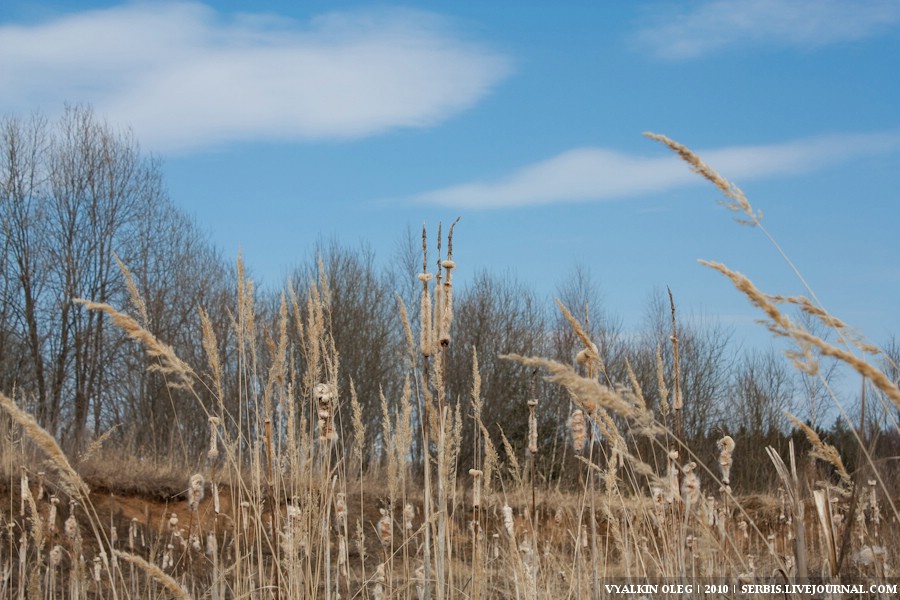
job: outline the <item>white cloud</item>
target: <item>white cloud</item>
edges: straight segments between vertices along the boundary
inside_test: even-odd
[[[703,183],[701,177],[692,173],[687,165],[674,156],[636,156],[601,148],[581,148],[568,151],[546,160],[519,169],[510,175],[493,181],[477,181],[426,192],[412,198],[414,202],[464,208],[502,208],[570,202],[608,200],[669,190],[687,185]],[[900,149],[900,133],[839,135],[806,139],[771,145],[734,147],[698,151],[699,155],[710,165],[731,180],[739,183],[754,179],[816,170],[865,156],[892,152]]]
[[[843,0],[710,0],[691,5],[691,9],[674,15],[668,14],[637,33],[637,41],[660,57],[670,59],[685,59],[694,58],[725,47],[740,44],[755,44],[769,46],[797,46],[807,48],[863,39],[900,24],[900,4],[894,0],[861,0],[850,2]]]
[[[65,101],[91,103],[98,114],[132,126],[142,143],[160,151],[182,150],[241,140],[347,138],[371,135],[400,127],[431,126],[473,105],[509,72],[509,60],[497,51],[457,35],[448,21],[423,11],[377,9],[326,14],[304,23],[264,14],[226,17],[199,3],[140,3],[70,15],[37,25],[0,25],[0,55],[5,59],[0,75],[0,112],[59,109]]]

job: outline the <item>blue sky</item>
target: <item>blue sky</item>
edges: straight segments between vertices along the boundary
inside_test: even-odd
[[[722,277],[697,264],[698,257],[721,261],[746,274],[766,292],[792,294],[803,290],[761,232],[737,225],[717,202],[718,192],[641,132],[661,132],[691,147],[742,188],[827,308],[879,343],[900,332],[900,3],[895,0],[702,0],[690,2],[406,2],[233,2],[201,3],[33,2],[6,0],[0,6],[0,114],[59,113],[64,102],[87,102],[112,123],[131,126],[145,149],[161,156],[171,198],[197,220],[229,257],[241,250],[257,277],[274,286],[321,239],[335,237],[349,244],[367,241],[386,262],[407,228],[461,218],[455,244],[459,284],[481,268],[510,273],[547,295],[578,264],[588,267],[605,294],[606,309],[638,328],[651,290],[670,286],[685,311],[717,316],[743,339],[765,339],[751,307]]]

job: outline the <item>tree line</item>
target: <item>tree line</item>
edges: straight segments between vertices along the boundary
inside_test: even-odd
[[[168,197],[159,160],[142,153],[135,137],[100,120],[89,107],[75,106],[54,121],[39,115],[4,118],[0,129],[0,389],[17,399],[73,453],[113,426],[113,438],[134,454],[177,457],[190,465],[199,457],[208,438],[207,417],[214,402],[221,401],[229,412],[251,420],[252,406],[239,406],[247,373],[241,369],[241,345],[234,335],[238,284],[246,277]],[[517,364],[498,358],[506,353],[549,357],[572,364],[582,344],[552,299],[540,295],[512,276],[482,271],[455,294],[452,339],[446,355],[446,396],[468,414],[473,380],[473,353],[477,351],[484,402],[482,417],[500,447],[501,432],[517,453],[527,447],[529,398],[536,396],[542,451],[535,458],[545,479],[559,477],[568,459],[566,422],[573,406],[564,390],[542,382]],[[390,407],[406,385],[408,342],[400,315],[402,303],[416,336],[419,309],[417,273],[422,265],[415,234],[408,231],[385,267],[370,249],[323,241],[291,272],[283,286],[300,297],[325,274],[329,294],[328,329],[340,356],[337,428],[349,429],[348,399],[351,383],[362,408],[362,419],[374,437],[367,460],[378,463],[384,396]],[[712,320],[678,315],[678,387],[685,402],[680,425],[684,439],[713,455],[715,434],[727,432],[750,448],[786,442],[792,436],[782,414],[789,408],[823,431],[828,379],[814,379],[794,369],[777,350],[740,349],[727,328]],[[664,289],[651,294],[641,328],[627,332],[618,318],[604,309],[602,291],[587,269],[575,266],[553,294],[578,319],[597,346],[605,367],[601,376],[610,386],[629,386],[631,369],[651,410],[660,410],[658,364],[671,387],[675,374],[671,305]],[[207,359],[200,308],[213,331],[222,368],[223,396],[217,400],[211,378],[191,393],[172,385],[152,358],[100,314],[74,301],[79,298],[109,304],[135,316],[145,328],[201,373]],[[283,290],[254,290],[254,309],[260,365],[275,352]],[[306,318],[302,301],[298,313],[289,315],[287,362],[302,370],[300,334],[294,324]],[[463,427],[460,464],[469,464],[475,428]],[[881,431],[877,410],[868,415],[874,430]],[[835,440],[847,432],[837,425],[831,429]]]

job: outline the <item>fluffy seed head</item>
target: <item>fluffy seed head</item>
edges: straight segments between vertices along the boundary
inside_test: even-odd
[[[581,409],[575,409],[572,413],[569,420],[569,427],[572,439],[573,447],[576,455],[581,455],[587,442],[587,425],[584,413]]]
[[[722,474],[723,488],[728,488],[730,481],[730,470],[733,463],[732,454],[735,447],[735,441],[729,436],[725,436],[716,442],[720,449],[719,462]]]
[[[64,531],[69,540],[73,541],[77,538],[78,534],[78,525],[74,513],[69,516],[65,522],[64,527]]]
[[[383,509],[381,510],[382,516],[378,522],[377,527],[379,538],[382,544],[386,548],[390,546],[393,540],[393,533],[392,520],[387,510]]]
[[[507,504],[505,504],[502,509],[503,516],[504,520],[504,525],[509,536],[514,537],[515,533],[514,525],[513,512],[512,508]]]
[[[688,508],[692,506],[696,506],[700,498],[700,483],[695,471],[697,463],[691,462],[683,467],[684,476],[682,480],[681,489],[682,500]]]
[[[58,544],[53,547],[49,553],[49,558],[50,566],[54,567],[58,566],[61,562],[63,557],[63,548]]]
[[[335,517],[339,528],[342,528],[346,526],[347,511],[346,496],[344,492],[339,492],[336,494],[335,507]]]
[[[204,496],[205,482],[203,476],[197,472],[196,474],[192,475],[189,482],[188,499],[189,508],[191,512],[196,512]]]

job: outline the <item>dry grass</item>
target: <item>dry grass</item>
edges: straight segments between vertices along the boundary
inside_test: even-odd
[[[207,366],[190,366],[134,319],[109,305],[80,301],[89,309],[101,311],[147,350],[174,385],[191,391],[205,380],[216,400],[209,410],[210,450],[195,458],[200,472],[116,454],[98,439],[93,452],[74,468],[53,439],[11,398],[0,396],[10,446],[4,452],[0,598],[97,598],[411,598],[593,598],[610,596],[602,583],[626,577],[630,582],[726,580],[731,582],[802,581],[808,574],[825,583],[853,576],[873,583],[897,576],[898,513],[874,460],[861,448],[875,479],[863,489],[835,449],[798,421],[818,456],[837,469],[844,494],[830,495],[830,481],[769,449],[773,481],[782,481],[781,496],[753,496],[731,487],[730,470],[743,451],[729,435],[719,439],[719,453],[704,460],[676,435],[683,409],[679,381],[667,381],[658,350],[659,417],[649,410],[632,367],[625,386],[610,382],[599,348],[563,304],[559,306],[584,348],[573,364],[514,354],[505,356],[567,389],[574,404],[568,422],[577,463],[579,485],[569,489],[545,487],[535,472],[535,457],[542,451],[534,393],[520,408],[529,418],[528,453],[520,455],[503,434],[504,461],[483,423],[478,356],[472,355],[473,385],[470,402],[446,397],[447,349],[453,342],[452,226],[442,256],[440,232],[435,270],[430,270],[424,229],[420,332],[416,339],[402,303],[407,381],[399,397],[381,396],[381,431],[368,431],[352,383],[345,398],[340,392],[340,356],[330,332],[331,294],[324,271],[302,296],[290,288],[282,299],[276,324],[269,330],[257,323],[253,287],[238,263],[239,283],[230,331],[215,331],[205,312],[200,313]],[[900,389],[867,360],[804,331],[778,308],[786,299],[761,293],[748,278],[718,263],[704,263],[722,273],[763,312],[773,333],[797,342],[804,358],[817,354],[838,358],[867,378],[900,409]],[[682,145],[655,135],[724,193],[729,207],[757,226],[760,217],[740,191]],[[217,339],[226,335],[238,341],[239,398],[226,403]],[[813,301],[796,301],[828,328],[847,329]],[[459,464],[462,427],[474,428],[473,464]],[[32,466],[39,451],[57,474],[40,476]],[[287,345],[287,330],[292,325],[302,343],[294,354]],[[378,443],[382,461],[365,464],[364,453]],[[342,414],[352,423],[346,440],[335,422]],[[664,465],[641,453],[641,447],[660,452]],[[134,306],[144,313],[136,288],[128,278]],[[672,338],[678,343],[673,301]],[[666,421],[674,409],[676,432]]]

